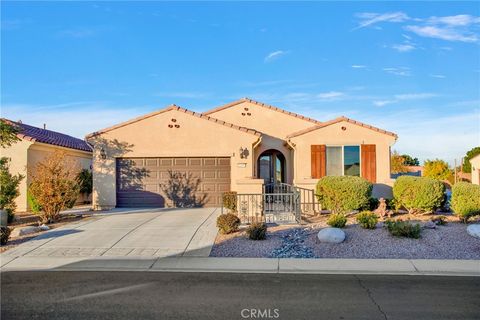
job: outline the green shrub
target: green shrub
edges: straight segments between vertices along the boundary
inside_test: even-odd
[[[399,205],[397,201],[396,202],[394,198],[390,199],[385,199],[387,207],[387,209],[391,210],[395,210],[396,211],[400,209],[401,209],[401,205]]]
[[[232,233],[238,231],[239,226],[241,222],[239,218],[234,214],[230,213],[226,213],[228,214],[223,214],[218,217],[217,220],[217,227],[219,228],[219,232],[223,234],[227,234]]]
[[[5,226],[2,226],[0,227],[1,231],[0,240],[0,244],[3,245],[7,244],[11,231],[11,229]]]
[[[357,214],[356,217],[357,222],[359,223],[362,228],[369,229],[375,229],[378,221],[378,218],[376,214],[370,211],[364,211]]]
[[[79,193],[87,196],[91,194],[93,189],[93,176],[91,171],[87,169],[82,169],[77,175],[76,180],[79,186]]]
[[[379,199],[371,197],[370,199],[369,197],[369,202],[367,206],[363,208],[364,210],[368,211],[372,211],[378,208],[380,201],[379,203]]]
[[[223,207],[228,209],[232,212],[236,212],[236,200],[237,192],[227,192],[223,194]]]
[[[413,238],[417,239],[420,238],[421,228],[420,224],[413,224],[409,221],[395,220],[389,220],[389,219],[384,222],[388,230],[393,236]]]
[[[447,223],[447,217],[443,215],[439,215],[441,216],[437,216],[431,217],[431,221],[433,222],[437,225],[446,225]]]
[[[42,208],[41,206],[33,195],[29,192],[27,192],[27,200],[30,211],[35,214],[39,214],[42,210]]]
[[[465,182],[459,182],[452,186],[452,190],[451,207],[455,213],[462,221],[467,222],[469,218],[470,218],[476,215],[480,215],[480,186],[472,184]]]
[[[326,176],[319,180],[316,187],[317,198],[322,207],[328,209],[334,213],[346,213],[355,210],[367,207],[369,206],[372,189],[372,184],[363,178],[352,176]]]
[[[326,223],[332,227],[339,228],[343,228],[346,224],[347,220],[345,214],[341,213],[335,213],[331,214]]]
[[[247,229],[246,232],[247,234],[249,239],[254,240],[264,240],[266,239],[267,225],[264,223],[258,222],[254,222],[256,223],[252,223]]]
[[[393,193],[396,206],[400,206],[406,208],[409,213],[430,212],[434,212],[437,208],[441,207],[444,200],[445,187],[442,182],[434,179],[424,177],[402,176],[397,178],[393,187]]]
[[[7,211],[8,217],[8,223],[12,222],[14,217],[14,212],[16,208],[16,204],[15,199],[20,195],[19,186],[20,183],[24,177],[20,174],[12,175],[9,170],[10,163],[10,159],[3,156],[0,160],[0,209]]]

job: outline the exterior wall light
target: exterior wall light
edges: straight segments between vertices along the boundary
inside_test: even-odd
[[[241,159],[245,159],[248,158],[249,152],[247,148],[246,147],[244,148],[240,147],[239,154]]]
[[[107,156],[104,148],[101,148],[100,152],[100,156],[102,160],[105,160]]]

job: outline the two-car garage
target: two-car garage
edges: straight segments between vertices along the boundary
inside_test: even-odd
[[[229,157],[151,157],[141,158],[116,158],[116,198],[118,207],[217,207],[222,205],[222,193],[230,190],[231,179],[230,174],[231,170]]]

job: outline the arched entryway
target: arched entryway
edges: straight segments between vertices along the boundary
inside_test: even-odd
[[[265,151],[261,153],[257,161],[257,177],[265,180],[265,184],[277,182],[285,182],[285,156],[279,151],[274,149],[270,149]]]

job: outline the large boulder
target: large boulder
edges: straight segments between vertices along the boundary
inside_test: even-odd
[[[321,230],[319,232],[317,236],[320,242],[331,243],[340,243],[344,241],[345,239],[345,233],[341,229],[328,227]]]
[[[480,224],[472,224],[467,227],[467,233],[473,237],[479,238],[480,240]]]

